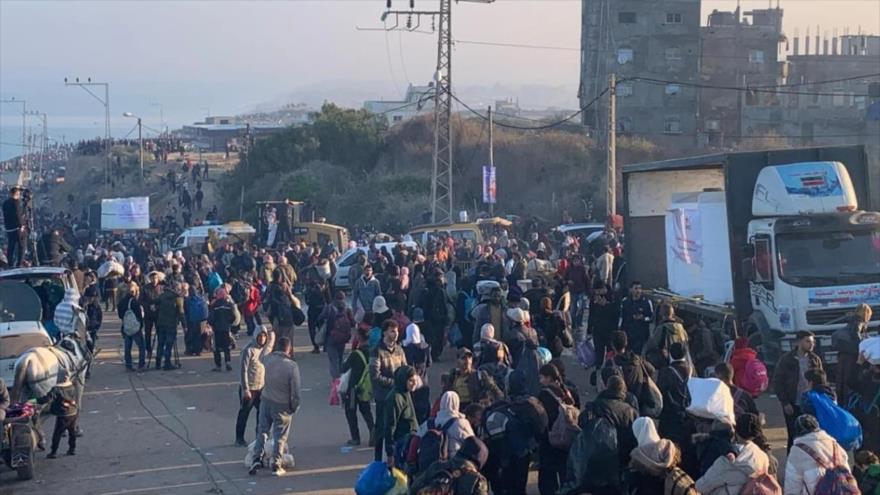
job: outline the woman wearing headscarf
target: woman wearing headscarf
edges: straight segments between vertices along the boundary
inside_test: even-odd
[[[486,364],[501,364],[510,367],[510,352],[506,345],[495,338],[495,327],[490,323],[485,323],[480,330],[480,339],[474,346],[474,352],[476,360],[476,367],[479,368]]]
[[[461,448],[467,438],[474,436],[473,429],[463,413],[459,412],[460,399],[457,393],[453,391],[447,391],[442,394],[439,404],[439,409],[435,417],[423,422],[416,433],[419,437],[423,437],[429,429],[436,428],[445,432],[446,438],[446,459],[451,459]]]
[[[816,418],[812,415],[802,414],[795,419],[795,438],[786,463],[784,481],[784,495],[810,495],[814,493],[817,483],[824,476],[827,466],[848,468],[848,457],[846,451],[838,444],[836,440],[821,429]]]
[[[661,438],[652,419],[647,417],[639,417],[633,422],[632,429],[637,441],[637,447],[630,452],[630,461],[626,475],[630,495],[664,495],[664,481],[668,472],[679,465],[681,461],[681,454],[677,446],[670,440]]]
[[[426,420],[430,412],[431,407],[430,398],[430,388],[428,384],[428,368],[433,364],[430,352],[431,348],[421,333],[419,326],[415,323],[410,323],[406,328],[405,337],[401,344],[403,348],[407,364],[415,369],[421,383],[416,390],[412,393],[417,419],[420,424]],[[419,313],[420,308],[414,310]]]
[[[214,347],[213,351],[215,367],[212,371],[221,371],[221,353],[223,353],[226,370],[231,372],[232,368],[230,362],[230,342],[231,338],[230,334],[231,328],[235,320],[235,315],[233,307],[233,303],[226,289],[222,287],[216,290],[214,294],[214,299],[211,303],[209,309],[208,323],[211,325],[213,332]]]
[[[403,365],[394,372],[394,387],[384,399],[381,411],[381,416],[377,434],[376,455],[381,460],[382,447],[390,466],[403,465],[403,460],[405,447],[404,442],[408,437],[418,429],[411,393],[417,385],[417,381],[415,369],[407,365]]]

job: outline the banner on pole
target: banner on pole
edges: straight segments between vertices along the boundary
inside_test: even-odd
[[[483,203],[488,204],[496,204],[496,167],[492,166],[482,166],[483,174],[482,173],[483,183]]]

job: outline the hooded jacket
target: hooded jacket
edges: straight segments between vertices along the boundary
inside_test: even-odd
[[[835,439],[822,430],[818,430],[796,438],[790,451],[786,462],[783,492],[786,495],[812,495],[819,480],[825,474],[826,468],[821,466],[804,450],[797,446],[803,444],[815,451],[823,462],[829,465],[848,466],[848,459],[847,454]]]
[[[183,298],[171,290],[167,289],[159,295],[156,301],[157,305],[156,323],[159,328],[176,328],[177,322],[184,323],[184,307]]]
[[[268,332],[265,326],[260,326],[251,341],[241,350],[240,385],[242,389],[251,391],[262,390],[265,382],[265,367],[262,359],[270,354],[274,345],[274,332]],[[257,342],[259,335],[265,335],[267,339],[264,345],[260,346]]]
[[[621,466],[626,466],[630,452],[637,445],[632,426],[638,415],[638,411],[626,401],[626,393],[618,393],[610,389],[606,389],[598,395],[593,404],[593,409],[596,416],[606,418],[616,430],[619,457]]]
[[[470,424],[463,414],[459,412],[460,402],[458,394],[452,391],[447,391],[440,397],[439,410],[436,416],[433,420],[435,428],[442,428],[450,421],[448,429],[446,431],[446,459],[452,459],[463,445],[467,438],[474,436],[473,430]],[[428,420],[419,427],[416,434],[421,438],[428,432]]]
[[[416,432],[418,428],[414,405],[407,384],[409,378],[415,374],[415,369],[404,364],[395,371],[393,388],[384,399],[382,426],[381,435],[384,440],[384,446],[386,453],[389,457],[393,455],[396,442],[409,434]]]
[[[290,413],[294,413],[299,409],[301,392],[301,380],[298,365],[291,357],[280,351],[275,351],[262,358],[265,379],[260,401],[269,401],[287,408]]]
[[[405,354],[400,344],[394,343],[392,347],[388,347],[383,339],[371,354],[369,364],[369,375],[372,383],[373,393],[374,397],[379,401],[383,400],[386,396],[393,388],[394,384],[395,374],[398,369],[406,364],[406,359]]]
[[[633,432],[639,445],[631,451],[629,467],[629,483],[636,495],[663,495],[664,491],[663,483],[667,473],[675,464],[677,448],[673,442],[667,439],[662,439],[657,432],[654,421],[646,417],[640,417],[633,424]]]
[[[718,457],[705,474],[696,481],[696,488],[702,495],[726,495],[730,493],[740,493],[742,489],[751,478],[768,473],[770,463],[767,454],[751,441],[747,441],[744,445],[739,447],[739,451],[733,460],[726,456]]]
[[[76,332],[77,320],[82,319],[83,309],[78,303],[79,296],[76,288],[66,288],[63,300],[55,307],[54,322],[57,327],[60,334],[72,334]]]

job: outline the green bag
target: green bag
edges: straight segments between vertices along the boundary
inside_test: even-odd
[[[369,365],[365,355],[361,350],[356,350],[354,351],[364,362],[364,371],[359,381],[355,384],[354,391],[358,400],[364,402],[368,402],[373,399],[372,383],[369,377]]]

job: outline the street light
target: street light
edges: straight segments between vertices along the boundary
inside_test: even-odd
[[[142,125],[142,121],[141,117],[137,116],[130,112],[124,112],[123,115],[125,117],[136,118],[138,127],[139,151],[139,158],[141,175],[142,183],[144,180],[144,152],[143,148]]]

